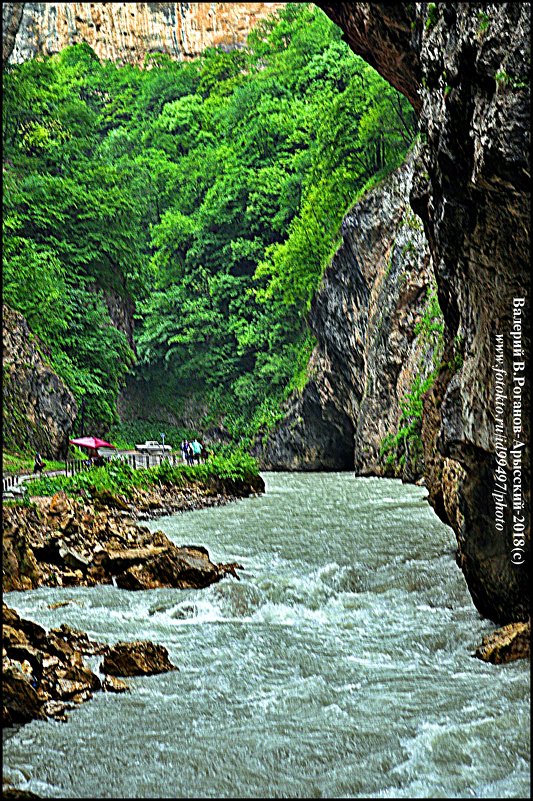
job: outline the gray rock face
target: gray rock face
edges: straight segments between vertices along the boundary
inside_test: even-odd
[[[358,474],[392,474],[379,450],[385,435],[397,432],[401,411],[401,402],[417,376],[423,381],[433,369],[433,346],[414,330],[422,315],[433,276],[431,261],[421,222],[411,210],[408,199],[412,181],[414,160],[412,156],[406,164],[359,202],[345,218],[342,228],[342,243],[327,270],[311,308],[310,324],[318,342],[309,366],[311,377],[302,394],[291,399],[286,419],[261,453],[262,464],[271,469],[355,469]],[[414,478],[419,468],[408,462],[403,469],[403,478]]]
[[[524,363],[530,350],[529,310],[530,144],[530,3],[507,3],[484,5],[465,3],[427,4],[397,4],[393,20],[387,3],[341,3],[331,6],[320,4],[332,19],[343,27],[349,44],[410,98],[418,112],[424,144],[411,195],[412,208],[422,217],[433,259],[441,306],[447,326],[447,344],[460,339],[465,361],[436,398],[439,430],[435,439],[441,456],[456,459],[464,471],[459,481],[458,502],[462,514],[454,517],[460,562],[477,609],[484,615],[500,623],[524,620],[529,616],[530,468],[527,448],[512,456],[514,441],[529,443],[529,382],[524,370],[514,367]],[[495,497],[496,441],[506,448],[502,481],[505,503],[501,527],[497,526]],[[496,414],[496,380],[497,334],[501,339],[501,364],[505,370],[502,415]]]
[[[4,447],[16,451],[28,446],[41,452],[44,458],[63,458],[68,450],[68,441],[77,412],[77,407],[73,396],[63,382],[47,363],[45,346],[32,334],[24,317],[19,313],[3,305],[3,429]]]
[[[2,27],[3,49],[3,65],[4,67],[11,55],[22,18],[24,7],[24,3],[2,3]]]

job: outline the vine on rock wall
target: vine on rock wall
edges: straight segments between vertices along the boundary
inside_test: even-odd
[[[431,351],[432,371],[424,377],[424,373],[427,368],[426,360],[420,361],[418,372],[400,403],[401,412],[398,431],[385,435],[381,443],[380,455],[385,458],[385,463],[395,477],[420,477],[423,472],[423,445],[421,436],[423,405],[423,396],[432,386],[440,370],[444,341],[444,321],[438,300],[436,286],[428,287],[426,304],[422,317],[415,327],[415,333],[426,347],[425,352]]]

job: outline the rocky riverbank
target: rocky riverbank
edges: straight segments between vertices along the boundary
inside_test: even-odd
[[[103,492],[70,496],[61,491],[50,497],[36,497],[27,505],[6,505],[4,511],[3,562],[3,592],[32,589],[41,586],[90,586],[113,583],[118,587],[126,589],[151,589],[160,587],[193,588],[205,587],[228,574],[236,575],[237,564],[213,564],[202,546],[176,546],[160,531],[151,531],[137,521],[180,511],[186,511],[226,503],[231,500],[264,490],[264,482],[259,476],[251,482],[239,484],[234,481],[217,481],[202,485],[196,484],[185,487],[170,486],[147,489],[134,488],[130,497]]]
[[[177,486],[133,490],[129,498],[109,493],[79,494],[72,497],[61,491],[50,497],[33,498],[28,505],[6,505],[4,510],[3,563],[3,592],[27,590],[43,586],[89,586],[112,583],[123,589],[151,589],[159,587],[192,588],[206,587],[230,574],[237,578],[237,564],[214,564],[203,546],[176,546],[160,531],[153,532],[136,521],[165,514],[223,504],[240,497],[264,491],[264,481],[258,476],[249,483],[217,480],[204,485]],[[3,682],[2,724],[9,726],[51,717],[65,721],[66,711],[91,698],[95,691],[122,692],[129,688],[117,677],[157,673],[178,668],[169,662],[166,649],[150,642],[118,643],[114,646],[91,641],[86,634],[64,625],[49,632],[34,622],[20,618],[16,611],[4,604],[2,632]],[[86,656],[103,656],[100,676],[83,662]]]
[[[179,669],[169,661],[167,649],[149,642],[118,643],[110,645],[90,640],[87,635],[64,624],[48,632],[36,623],[20,617],[16,611],[3,604],[2,619],[2,670],[3,678],[2,721],[4,726],[23,724],[35,719],[42,720],[49,718],[66,721],[68,711],[91,698],[96,691],[120,693],[129,691],[129,686],[117,676],[149,675]],[[83,657],[103,657],[96,673],[85,662]]]

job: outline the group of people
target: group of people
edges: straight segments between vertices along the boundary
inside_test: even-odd
[[[200,461],[205,462],[207,458],[207,452],[204,443],[195,438],[193,441],[183,440],[180,446],[183,461],[188,465],[199,464]]]
[[[183,440],[180,447],[183,461],[189,465],[198,464],[207,460],[208,453],[204,443],[195,438],[193,441]],[[98,466],[102,466],[106,460],[101,456],[97,454],[88,457],[84,463],[86,467]],[[34,472],[41,474],[45,466],[40,453],[38,451],[35,456],[34,467]]]

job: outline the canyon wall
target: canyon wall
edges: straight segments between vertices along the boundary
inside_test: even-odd
[[[48,363],[49,355],[45,346],[31,331],[24,317],[4,304],[2,311],[3,328],[3,448],[13,452],[21,451],[28,446],[41,453],[45,459],[65,457],[68,447],[68,441],[77,412],[77,408],[74,397]]]
[[[147,55],[162,53],[178,60],[196,57],[208,47],[236,48],[244,46],[248,34],[257,21],[285,5],[284,3],[244,3],[232,2],[210,3],[144,3],[122,2],[87,3],[44,3],[3,3],[4,39],[4,62],[17,63],[41,55],[51,55],[72,44],[87,42],[101,60],[142,65]]]
[[[341,3],[333,5],[318,3],[341,28],[351,47],[379,70],[384,77],[408,96],[418,113],[422,144],[411,195],[412,207],[422,219],[433,260],[440,304],[446,321],[446,348],[460,342],[464,363],[459,371],[443,369],[435,390],[426,398],[426,417],[433,419],[433,430],[425,428],[426,448],[436,447],[429,482],[441,482],[446,457],[459,463],[458,511],[453,521],[459,548],[458,557],[475,604],[481,613],[501,624],[529,617],[530,470],[529,449],[529,382],[525,369],[530,346],[529,314],[530,198],[530,3],[477,4],[463,3]],[[438,499],[441,487],[431,486],[430,496]]]
[[[312,302],[309,324],[318,341],[309,365],[310,379],[301,394],[295,394],[287,405],[287,415],[280,427],[258,454],[267,469],[323,470],[354,469],[361,475],[400,475],[408,481],[421,476],[422,459],[411,453],[402,464],[387,465],[387,454],[380,453],[383,439],[399,430],[403,400],[417,378],[422,382],[434,370],[435,344],[417,329],[427,307],[427,297],[434,280],[430,253],[420,222],[409,205],[415,157],[413,152],[404,165],[357,203],[345,218],[342,227],[342,242],[324,276],[319,290]]]

